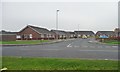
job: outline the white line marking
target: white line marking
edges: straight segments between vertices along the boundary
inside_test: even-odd
[[[66,46],[68,47],[72,47],[70,43],[69,45]]]

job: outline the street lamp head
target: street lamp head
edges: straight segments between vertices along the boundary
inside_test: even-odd
[[[57,9],[57,12],[61,10]]]

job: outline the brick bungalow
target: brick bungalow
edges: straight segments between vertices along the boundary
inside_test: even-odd
[[[101,35],[105,35],[109,37],[114,37],[115,35],[114,31],[98,31],[95,36],[99,36],[98,37]]]
[[[74,30],[76,37],[81,38],[82,38],[83,34],[84,35],[87,37],[93,37],[95,35],[93,31],[75,31]]]
[[[73,32],[66,32],[67,36],[67,38],[75,38],[75,33]]]
[[[55,33],[55,37],[58,39],[66,39],[67,37],[67,33],[65,31],[57,30],[52,30],[50,31]]]
[[[4,30],[0,31],[0,41],[15,41],[16,39],[16,32],[11,32],[3,31]]]
[[[55,38],[55,34],[52,32],[44,28],[34,26],[28,25],[20,31],[17,35],[17,39],[22,40],[37,40],[46,39],[44,40],[49,39],[54,39]]]
[[[98,31],[95,36],[96,36],[96,40],[98,40],[102,42],[103,41],[107,40],[114,39],[115,35],[114,31]],[[105,37],[106,38],[101,38],[101,37]]]

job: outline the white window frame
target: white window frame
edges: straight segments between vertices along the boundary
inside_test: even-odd
[[[29,38],[33,38],[31,33],[30,35],[29,33]]]
[[[16,35],[17,40],[18,39],[21,38],[21,35]]]

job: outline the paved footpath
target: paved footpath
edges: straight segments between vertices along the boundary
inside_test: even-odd
[[[101,59],[110,60],[108,59],[113,60],[117,60],[118,58],[118,46],[115,46],[103,44],[95,43],[90,43],[94,41],[94,39],[71,39],[73,40],[68,40],[56,43],[48,44],[39,45],[27,46],[3,46],[2,48],[2,52],[3,56],[13,56],[28,57],[47,57],[62,58],[74,58],[89,59]]]

